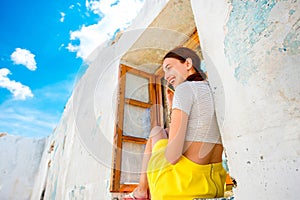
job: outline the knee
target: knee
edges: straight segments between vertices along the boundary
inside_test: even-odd
[[[160,134],[163,130],[163,128],[159,126],[156,126],[152,128],[150,132],[150,137],[156,136],[156,135]]]
[[[154,126],[150,132],[150,136],[149,136],[150,138],[157,137],[162,138],[166,138],[166,133],[164,129],[165,128],[163,128],[159,126],[155,126],[155,128]]]

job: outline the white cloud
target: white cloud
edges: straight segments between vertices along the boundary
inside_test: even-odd
[[[51,134],[55,126],[58,122],[59,118],[59,113],[56,117],[53,113],[44,112],[40,110],[30,107],[26,107],[19,105],[15,105],[11,106],[11,101],[7,103],[10,105],[8,108],[6,103],[0,105],[1,110],[0,117],[0,132],[5,132],[9,134],[18,135],[29,137],[45,137]]]
[[[101,32],[98,25],[91,25],[89,26],[84,26],[78,31],[71,32],[70,36],[71,35],[70,39],[73,40],[80,40],[80,45],[73,45],[70,43],[68,44],[67,49],[72,52],[77,52],[77,57],[82,57],[80,58],[86,59],[95,48],[105,41],[109,39],[109,36],[106,34],[101,33]]]
[[[64,21],[66,14],[62,12],[60,12],[61,18],[60,17],[60,22],[64,22]]]
[[[66,44],[61,44],[59,48],[58,47],[59,52],[65,45]]]
[[[7,76],[12,73],[10,73],[9,69],[5,68],[1,68],[0,71],[0,87],[8,89],[13,95],[16,100],[24,100],[29,97],[33,97],[33,95],[29,87],[21,84],[20,82],[17,82],[13,80],[10,80]]]
[[[36,62],[34,58],[36,56],[29,51],[29,50],[19,48],[15,48],[17,49],[11,54],[11,59],[14,63],[15,64],[21,64],[25,66],[30,70],[32,71],[36,70]]]
[[[92,1],[86,0],[86,6],[88,9],[102,17],[102,19],[96,24],[88,26],[82,26],[81,30],[74,31],[70,33],[70,40],[80,40],[80,45],[74,45],[71,43],[68,44],[67,49],[72,52],[77,52],[77,56],[85,59],[91,54],[93,50],[104,42],[113,37],[114,33],[119,29],[122,30],[128,27],[133,19],[134,19],[144,3],[144,1],[140,0],[121,0],[118,2],[115,0],[90,0]]]
[[[10,134],[23,136],[30,137],[45,137],[50,135],[53,131],[53,130],[59,122],[60,119],[68,98],[71,94],[74,80],[73,75],[67,80],[63,81],[50,85],[45,86],[42,88],[34,90],[34,95],[39,98],[33,98],[26,101],[16,101],[9,99],[0,104],[0,132],[6,132]]]

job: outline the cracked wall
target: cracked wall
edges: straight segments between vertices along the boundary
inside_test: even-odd
[[[300,2],[296,0],[274,1],[270,0],[254,1],[199,1],[193,0],[192,3],[204,58],[211,83],[215,94],[217,114],[224,144],[227,153],[230,173],[237,180],[238,186],[234,191],[236,199],[298,199],[297,187],[300,183],[300,122],[300,93],[299,89],[300,81],[300,58],[299,54],[300,30],[299,22],[300,18]]]

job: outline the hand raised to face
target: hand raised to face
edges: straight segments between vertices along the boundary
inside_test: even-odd
[[[169,84],[166,88],[166,91],[167,103],[170,109],[172,108],[172,104],[174,93],[173,87],[172,89],[170,85]]]

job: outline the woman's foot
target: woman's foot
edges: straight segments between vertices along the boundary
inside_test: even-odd
[[[137,188],[134,189],[134,191],[126,195],[125,196],[123,199],[124,200],[149,200],[148,194],[146,189],[146,191],[141,190],[138,186]]]

